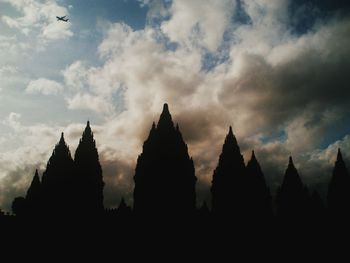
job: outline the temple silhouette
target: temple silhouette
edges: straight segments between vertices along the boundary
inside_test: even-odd
[[[157,125],[153,124],[148,137],[143,146],[143,150],[138,158],[134,178],[135,183],[134,196],[134,213],[141,215],[157,215],[159,214],[167,216],[193,214],[195,210],[196,200],[195,186],[196,182],[195,171],[193,161],[189,156],[187,146],[183,139],[178,125],[174,126],[167,104],[164,104],[163,111],[161,114]]]
[[[327,200],[325,204],[317,191],[310,192],[300,176],[290,155],[283,181],[273,199],[261,167],[254,151],[246,165],[236,138],[231,127],[229,127],[216,168],[213,172],[211,188],[212,202],[209,207],[205,201],[200,207],[196,207],[196,181],[194,162],[190,156],[178,124],[174,124],[168,105],[164,104],[158,123],[153,123],[148,136],[144,142],[142,150],[137,159],[134,178],[133,206],[128,206],[123,197],[118,208],[105,208],[103,202],[103,191],[104,187],[103,174],[93,132],[88,121],[73,158],[62,134],[49,159],[41,178],[37,169],[25,196],[14,198],[12,206],[12,214],[0,212],[0,221],[23,219],[67,219],[78,218],[82,220],[96,218],[110,222],[117,220],[131,220],[137,218],[162,218],[166,219],[183,218],[195,218],[206,221],[217,220],[248,219],[273,221],[300,220],[307,218],[327,219],[350,218],[350,177],[339,148],[328,189]]]

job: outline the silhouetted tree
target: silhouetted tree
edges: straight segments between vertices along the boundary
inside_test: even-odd
[[[302,182],[297,170],[293,163],[292,157],[290,157],[288,166],[285,173],[282,184],[278,191],[276,200],[277,202],[277,213],[279,217],[286,218],[300,218],[304,217],[308,215],[308,210],[310,202],[307,189]]]
[[[25,198],[27,203],[28,209],[28,213],[31,215],[36,215],[40,212],[41,206],[41,201],[42,197],[41,192],[41,184],[38,172],[38,170],[36,170],[32,181],[30,186],[27,191],[27,193]]]
[[[256,158],[253,150],[251,158],[246,167],[247,171],[247,188],[248,186],[247,193],[247,213],[250,218],[267,218],[272,216],[271,197],[269,189],[266,184],[265,178],[259,163]]]
[[[55,214],[55,216],[59,215],[70,214],[70,215],[75,214],[78,205],[77,200],[76,178],[74,176],[74,164],[69,149],[64,140],[64,136],[62,132],[59,143],[55,147],[53,152],[48,162],[42,177],[42,191],[43,197],[42,201],[43,205],[43,212],[46,214]]]
[[[232,131],[232,127],[230,127],[223,146],[218,165],[214,171],[211,190],[212,196],[212,211],[214,215],[233,215],[237,218],[245,217],[246,211],[246,172],[245,163],[236,139]]]
[[[187,146],[184,141],[178,126],[174,126],[167,104],[164,104],[163,111],[161,115],[157,126],[153,123],[148,139],[144,142],[142,154],[138,157],[134,179],[135,183],[134,194],[134,210],[137,214],[150,215],[162,214],[165,215],[184,215],[195,212],[195,205],[196,201],[195,188],[196,179],[193,161],[189,156]]]
[[[76,182],[77,184],[75,188],[79,199],[79,209],[84,213],[102,213],[104,208],[103,203],[103,190],[104,184],[102,174],[102,169],[99,161],[99,157],[94,138],[92,130],[91,131],[89,120],[85,129],[83,133],[78,146],[75,153],[74,164],[75,162]]]
[[[329,185],[328,190],[328,194],[327,198],[329,211],[330,215],[334,217],[339,217],[343,216],[350,217],[350,180],[348,171],[344,162],[342,156],[340,149],[338,149],[337,159],[334,166],[333,173]]]

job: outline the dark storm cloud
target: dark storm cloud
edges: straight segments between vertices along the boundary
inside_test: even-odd
[[[242,100],[244,101],[243,107],[249,108],[253,120],[257,115],[262,119],[258,120],[260,126],[269,129],[273,129],[287,123],[296,116],[308,112],[312,113],[308,122],[310,126],[313,120],[319,120],[326,111],[337,110],[341,114],[346,114],[349,110],[348,105],[350,101],[350,91],[348,87],[350,80],[349,74],[350,70],[350,19],[345,19],[341,21],[332,22],[319,32],[304,37],[296,41],[288,54],[288,60],[280,62],[275,65],[268,61],[270,58],[252,54],[245,54],[242,59],[243,65],[239,76],[225,81],[224,88],[219,96],[226,107],[233,107]],[[286,49],[288,50],[288,43]]]
[[[228,116],[225,116],[225,112],[218,109],[213,109],[209,111],[207,108],[195,108],[188,112],[182,112],[178,114],[174,115],[173,120],[180,125],[179,126],[184,138],[188,143],[193,144],[199,143],[205,140],[211,140],[216,134],[216,126],[212,125],[214,121],[220,125],[225,125],[229,126],[228,122],[229,118]]]
[[[350,6],[349,1],[345,0],[292,0],[290,4],[289,10],[290,14],[291,25],[295,33],[300,34],[306,33],[308,31],[317,23],[321,20],[329,18],[336,15],[341,16],[346,16],[350,10]]]

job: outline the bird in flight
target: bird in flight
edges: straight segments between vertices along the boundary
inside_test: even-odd
[[[61,16],[63,17],[56,16],[57,20],[57,21],[61,21],[68,22],[69,19],[64,18],[67,16]]]

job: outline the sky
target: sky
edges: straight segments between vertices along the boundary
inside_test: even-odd
[[[87,121],[90,120],[98,148],[106,185],[104,190],[106,207],[116,207],[122,195],[132,205],[133,178],[136,161],[153,122],[157,122],[164,103],[168,103],[174,121],[178,123],[194,160],[197,179],[198,203],[210,199],[210,183],[228,128],[232,126],[246,163],[254,149],[273,193],[281,182],[291,154],[303,181],[324,196],[339,146],[349,167],[350,153],[350,2],[345,0],[118,0],[0,0],[0,208],[9,211],[14,197],[24,195],[37,167],[41,175],[62,131],[73,155]],[[57,21],[56,16],[65,16],[70,19],[68,23]]]

